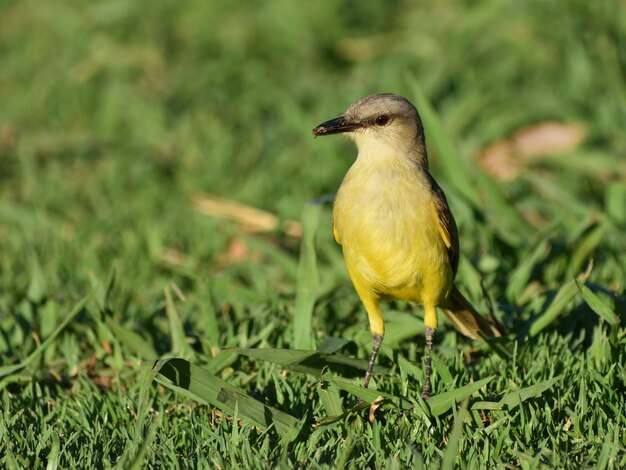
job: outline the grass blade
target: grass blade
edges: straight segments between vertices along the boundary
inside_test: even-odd
[[[165,304],[165,308],[169,323],[169,327],[171,339],[171,354],[180,355],[188,358],[194,355],[193,350],[186,342],[186,336],[182,322],[173,301],[169,287],[164,289]]]
[[[0,378],[14,373],[30,365],[56,338],[75,318],[84,308],[93,295],[95,291],[92,290],[76,304],[70,312],[50,335],[32,352],[22,361],[20,363],[13,365],[0,367]]]
[[[451,391],[445,392],[431,397],[426,402],[433,416],[439,416],[452,408],[454,404],[464,400],[491,381],[496,376],[491,376],[486,378]],[[376,390],[362,387],[344,379],[334,378],[329,380],[340,389],[349,393],[370,404],[379,397],[384,397],[386,401],[393,403],[404,409],[412,408],[412,404],[406,399]]]
[[[134,435],[132,439],[117,463],[116,468],[121,469],[130,468],[135,464],[142,461],[146,448],[150,444],[159,425],[161,420],[161,415],[157,414],[150,427],[147,434],[144,435],[145,424],[152,404],[152,398],[150,395],[151,385],[159,370],[155,368],[142,367],[139,380],[140,386],[137,400],[136,413],[137,418],[135,424]],[[132,460],[134,464],[128,464]]]
[[[384,397],[386,401],[393,403],[400,406],[405,409],[411,408],[411,404],[408,400],[386,393],[373,389],[363,387],[345,379],[337,378],[333,378],[328,380],[341,390],[345,391],[370,404],[380,396]]]
[[[284,366],[290,366],[302,364],[306,360],[316,355],[318,351],[308,350],[282,349],[263,348],[229,348],[224,351],[236,353],[274,363]]]
[[[51,437],[51,447],[50,451],[47,456],[46,470],[55,470],[59,467],[60,453],[60,444],[58,434],[52,432]]]
[[[244,391],[228,383],[207,371],[183,359],[174,358],[145,363],[157,369],[158,373],[156,377],[157,382],[196,401],[214,406],[226,413],[233,415],[236,408],[238,416],[264,430],[273,425],[279,434],[283,435],[287,433],[294,427],[298,425],[298,420],[289,414],[268,406],[257,400],[248,396]]]
[[[507,406],[510,410],[513,409],[526,400],[539,396],[554,385],[554,384],[562,379],[562,376],[558,376],[549,380],[511,392],[502,397],[499,403],[504,406]]]
[[[431,351],[431,357],[434,371],[438,374],[444,384],[446,389],[448,389],[452,386],[453,382],[453,378],[448,368],[439,356],[435,353]]]
[[[444,453],[441,468],[443,470],[447,470],[456,468],[454,462],[458,452],[459,443],[462,436],[462,429],[464,421],[467,419],[468,415],[467,409],[468,405],[468,400],[466,399],[458,411],[453,427],[448,440],[448,444]]]
[[[538,242],[531,255],[520,261],[520,263],[511,274],[506,289],[506,294],[508,298],[519,301],[522,293],[528,284],[534,269],[541,259],[544,259],[548,253],[549,249],[549,243],[547,237]]]
[[[227,279],[223,279],[218,277],[211,277],[208,284],[212,292],[216,297],[224,299],[235,304],[259,304],[269,301],[267,296],[252,289],[234,283]]]
[[[561,287],[556,294],[552,302],[539,317],[538,316],[532,324],[529,331],[530,336],[535,336],[557,319],[560,314],[562,314],[567,304],[575,297],[577,290],[577,284],[575,279],[572,279]]]
[[[586,304],[599,316],[613,326],[620,324],[620,318],[603,300],[584,284],[579,284],[577,281],[576,284]]]
[[[344,347],[346,345],[350,343],[350,341],[345,339],[332,337],[326,337],[323,341],[318,348],[318,351],[323,354],[332,354]]]
[[[351,377],[360,376],[361,372],[367,369],[368,361],[334,354],[328,355],[322,354],[318,351],[263,348],[232,348],[225,351],[233,352],[281,365],[295,371],[306,373],[319,377],[323,370],[327,368],[335,372]],[[387,374],[390,370],[381,366],[375,366],[374,371],[375,374]]]
[[[457,403],[461,402],[475,393],[492,380],[496,376],[491,376],[472,383],[471,383],[462,387],[433,396],[429,399],[426,402],[433,416],[438,416],[448,411]]]
[[[33,253],[31,260],[31,264],[30,281],[28,286],[27,295],[28,299],[35,303],[40,303],[44,299],[47,288],[46,287],[46,279],[42,271],[41,265],[37,256]]]
[[[399,354],[398,357],[398,364],[401,369],[410,376],[414,378],[419,380],[423,380],[424,376],[422,368],[416,364],[410,361],[403,356]]]
[[[626,187],[622,182],[614,181],[616,182],[609,183],[605,191],[605,205],[608,215],[618,224],[626,224]]]
[[[315,347],[312,329],[312,316],[319,283],[316,254],[316,237],[322,205],[310,203],[306,205],[302,216],[303,234],[301,245],[300,260],[298,265],[296,295],[294,314],[294,340],[293,347],[297,349],[310,349]]]
[[[326,379],[319,384],[318,389],[318,394],[327,415],[330,416],[338,416],[343,414],[344,410],[338,387],[330,381],[332,377],[325,373]]]
[[[144,360],[159,357],[152,345],[136,332],[127,327],[123,326],[117,321],[109,316],[105,316],[105,323],[117,340],[120,341],[129,352],[135,356]]]
[[[602,241],[606,231],[606,224],[601,223],[599,224],[593,224],[585,230],[585,232],[577,242],[577,246],[570,255],[569,260],[568,272],[572,275],[580,271],[584,263],[588,260],[590,256]]]
[[[363,401],[356,404],[351,408],[338,415],[332,415],[321,418],[315,422],[314,427],[327,426],[338,422],[343,420],[347,417],[355,413],[357,413],[369,408],[371,405],[367,402]]]

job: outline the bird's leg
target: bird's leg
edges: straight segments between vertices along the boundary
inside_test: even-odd
[[[371,353],[363,385],[364,389],[368,387],[371,377],[374,365],[374,363],[379,351],[383,340],[383,336],[376,334],[372,335],[374,343]]]
[[[358,282],[358,278],[353,277],[353,282],[367,313],[370,325],[370,330],[374,344],[371,353],[363,384],[364,388],[368,387],[371,377],[375,360],[382,344],[384,333],[384,322],[379,300],[377,297],[373,296],[371,292],[366,289],[362,283]]]
[[[424,386],[422,391],[421,396],[425,401],[430,397],[431,389],[430,379],[431,373],[431,353],[433,341],[434,328],[427,326],[425,328],[425,338],[426,346],[425,350],[424,371],[425,379]]]

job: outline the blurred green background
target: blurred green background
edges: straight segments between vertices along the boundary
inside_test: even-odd
[[[612,336],[576,290],[535,327],[561,287],[595,261],[588,283],[615,315],[624,319],[626,199],[626,6],[622,0],[544,2],[540,1],[339,2],[241,1],[4,1],[0,2],[0,364],[13,366],[37,348],[90,289],[98,289],[97,298],[26,368],[1,379],[5,421],[0,433],[6,464],[29,465],[41,458],[56,458],[63,466],[112,465],[139,439],[118,430],[133,427],[138,359],[147,359],[137,344],[101,319],[107,317],[125,331],[137,334],[156,355],[177,354],[171,319],[165,312],[164,290],[174,289],[189,359],[207,365],[224,346],[294,347],[292,331],[300,241],[279,232],[252,236],[233,223],[209,217],[194,210],[193,197],[207,192],[269,211],[282,219],[299,219],[308,201],[335,192],[357,152],[343,139],[312,139],[311,129],[366,94],[395,91],[422,109],[433,173],[447,193],[460,228],[463,254],[458,284],[484,309],[488,301],[481,297],[481,277],[496,305],[496,314],[520,340],[543,330],[518,375],[533,382],[569,369],[548,353],[557,349],[575,365],[610,338],[612,347],[593,360],[603,374],[623,357],[624,329]],[[211,429],[188,401],[161,389],[154,409],[174,408],[144,457],[152,464],[193,463],[210,453],[215,465],[250,464],[254,455],[269,464],[301,464],[312,458],[329,465],[399,462],[409,465],[416,453],[396,454],[389,448],[372,458],[365,438],[343,453],[330,444],[314,458],[315,443],[306,440],[282,454],[267,450],[271,438],[249,426],[249,447],[228,450],[190,425],[222,437],[238,426],[227,420]],[[330,209],[322,211],[317,244],[320,282],[309,340],[334,335],[357,341],[353,354],[366,358],[369,345],[366,321],[342,265],[341,254],[330,234]],[[519,160],[515,178],[500,181],[481,167],[479,154],[490,145],[546,121],[579,126],[585,138],[561,153]],[[279,387],[279,369],[234,357],[212,371],[299,417],[324,414],[302,378]],[[574,439],[538,461],[546,465],[574,461],[588,466],[624,454],[624,411],[617,417],[596,418],[583,443]],[[590,394],[585,410],[603,402],[624,405],[624,368],[609,388],[615,395]],[[501,370],[494,396],[506,390],[518,364],[492,365],[491,358],[474,379]],[[621,425],[621,443],[604,451],[599,435],[612,418]],[[421,451],[426,463],[435,462],[443,442],[434,436]],[[419,362],[422,341],[389,343]],[[520,465],[523,446],[497,455],[496,462]],[[544,368],[532,363],[540,350],[558,362]],[[442,436],[448,436],[453,416],[434,425]],[[327,443],[342,443],[349,423],[340,428]],[[244,257],[232,260],[233,241],[244,246]],[[532,450],[544,436],[539,431],[525,442]],[[292,390],[289,400],[276,398],[277,390],[282,386]],[[443,343],[456,346],[456,338],[448,327]],[[557,396],[572,394],[566,380]],[[109,292],[105,288],[114,271],[115,283]],[[445,350],[454,359],[461,346]],[[56,442],[49,436],[64,428]]]

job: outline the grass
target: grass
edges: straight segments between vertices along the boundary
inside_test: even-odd
[[[626,466],[626,259],[625,14],[618,2],[466,2],[394,3],[270,1],[252,7],[246,2],[38,2],[28,0],[1,4],[0,66],[0,463],[6,468],[171,466],[192,467],[407,467],[618,468]],[[445,323],[436,335],[434,398],[422,402],[422,321],[402,302],[386,305],[387,333],[371,391],[357,385],[371,345],[365,315],[347,278],[339,247],[332,241],[329,206],[310,203],[336,191],[355,150],[338,139],[311,139],[310,129],[367,93],[395,90],[419,105],[426,128],[433,172],[445,190],[460,228],[463,253],[457,283],[482,312],[492,308],[510,334],[495,347],[463,340]],[[550,120],[583,124],[588,136],[578,148],[526,163],[515,180],[499,183],[477,165],[478,151],[524,127]],[[304,223],[303,239],[276,231],[254,235],[236,224],[199,213],[192,202],[202,193],[218,194]],[[368,404],[354,406],[358,398],[379,404],[372,421]]]

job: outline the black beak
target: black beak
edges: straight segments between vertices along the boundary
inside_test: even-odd
[[[334,119],[332,119],[321,124],[314,128],[312,132],[313,132],[314,137],[348,132],[351,132],[358,128],[362,127],[360,123],[349,121],[345,116],[341,116]]]

